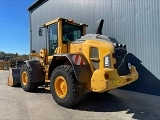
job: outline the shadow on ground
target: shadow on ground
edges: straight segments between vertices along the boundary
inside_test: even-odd
[[[47,90],[43,87],[38,88],[35,92],[36,93],[49,93],[50,94],[51,93],[50,90]]]
[[[113,112],[120,111],[125,109],[123,101],[115,96],[109,93],[89,93],[87,94],[86,94],[84,98],[80,103],[79,105],[75,107],[75,109],[87,111],[102,112]],[[118,105],[118,107],[114,107],[116,106]]]
[[[32,93],[50,93],[50,90],[46,90],[45,87],[40,86],[38,89],[35,89],[37,90]],[[20,86],[14,86],[16,90],[17,89],[24,89]]]
[[[142,93],[153,94],[151,95],[156,95],[160,96],[160,81],[155,75],[142,65],[142,61],[137,58],[136,56],[131,53],[129,53],[128,56],[130,61],[132,65],[136,66],[136,68],[139,74],[139,79],[131,84],[126,86],[122,87],[122,89],[134,91]]]
[[[141,103],[133,103],[129,100],[130,102],[126,101],[128,100],[122,99],[115,95],[110,93],[90,93],[85,96],[85,98],[74,108],[72,109],[77,110],[85,111],[96,112],[117,112],[126,111],[126,114],[133,114],[132,118],[141,120],[152,119],[158,119],[160,116],[154,115],[150,115],[150,111],[147,111],[148,108],[144,110],[143,107],[139,107],[142,105],[138,105],[144,102],[142,101],[139,102]],[[152,114],[153,113],[156,111],[152,110]]]

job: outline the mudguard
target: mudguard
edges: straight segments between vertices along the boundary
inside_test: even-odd
[[[50,80],[50,77],[52,73],[52,72],[56,67],[60,65],[65,65],[63,64],[67,61],[69,61],[72,66],[73,70],[74,70],[75,76],[78,81],[82,83],[86,83],[90,81],[91,80],[92,72],[89,64],[85,56],[81,53],[68,53],[64,54],[55,54],[53,58],[49,67],[49,72],[48,76]]]
[[[24,61],[24,62],[27,66],[30,72],[30,74],[32,78],[33,81],[32,82],[36,83],[40,83],[45,81],[45,72],[43,71],[43,67],[42,66],[38,60],[26,60],[28,61]]]

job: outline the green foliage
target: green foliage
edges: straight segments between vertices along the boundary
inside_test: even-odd
[[[0,60],[7,60],[5,61],[12,60],[24,60],[29,59],[29,55],[23,54],[24,55],[20,55],[17,53],[13,54],[15,53],[6,53],[2,51],[0,51]]]

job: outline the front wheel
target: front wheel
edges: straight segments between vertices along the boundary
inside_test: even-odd
[[[20,79],[21,85],[24,91],[29,92],[33,92],[38,88],[38,84],[37,86],[36,84],[32,82],[31,73],[26,65],[25,65],[21,68],[20,75]]]
[[[64,107],[71,107],[75,105],[80,101],[82,97],[84,92],[84,88],[78,82],[75,77],[72,67],[69,65],[62,65],[57,67],[53,70],[50,81],[51,79],[50,86],[52,95],[57,104],[58,104]]]

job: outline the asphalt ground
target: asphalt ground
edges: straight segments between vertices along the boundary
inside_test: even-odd
[[[96,94],[90,93],[84,96],[84,100],[74,108],[70,109],[62,107],[56,104],[51,95],[49,91],[45,90],[44,88],[40,88],[34,93],[28,93],[23,91],[21,87],[10,87],[6,85],[7,80],[8,76],[8,71],[0,71],[0,120],[56,120],[130,120],[134,119],[145,120],[160,120],[160,96],[157,96],[139,93],[128,91],[117,89],[111,91],[107,93],[100,94]]]

